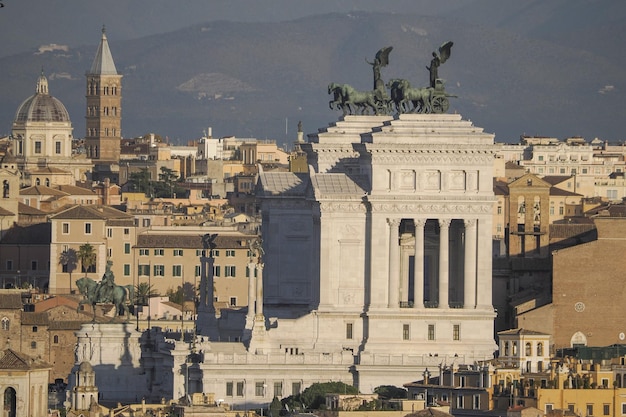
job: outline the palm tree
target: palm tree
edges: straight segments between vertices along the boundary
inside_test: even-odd
[[[69,272],[69,285],[70,293],[72,293],[72,273],[76,268],[78,259],[76,249],[68,248],[61,253],[59,258],[59,262],[63,267],[63,272]]]
[[[96,261],[96,255],[94,247],[90,243],[85,243],[79,247],[78,258],[81,262],[82,268],[85,273],[85,277],[87,277],[87,273],[91,267],[95,265]]]
[[[159,296],[158,292],[154,289],[152,285],[150,285],[146,282],[142,282],[137,285],[135,291],[137,305],[144,305],[142,306],[148,305],[148,299],[154,296]]]

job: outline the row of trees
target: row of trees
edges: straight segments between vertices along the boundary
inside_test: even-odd
[[[148,168],[140,168],[139,172],[134,172],[129,175],[129,181],[134,191],[144,193],[147,197],[164,198],[173,198],[182,196],[186,194],[186,190],[180,186],[180,181],[174,170],[162,166],[158,175],[158,181],[151,180],[151,176]]]

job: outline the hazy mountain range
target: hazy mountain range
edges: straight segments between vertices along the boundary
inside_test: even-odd
[[[306,134],[337,120],[339,113],[328,108],[327,85],[331,82],[348,83],[363,90],[372,88],[372,70],[369,63],[380,48],[393,45],[389,65],[382,70],[382,79],[405,78],[417,86],[429,84],[427,69],[432,51],[445,41],[453,40],[452,56],[439,70],[452,97],[450,112],[458,112],[503,142],[516,142],[521,134],[563,137],[576,135],[613,141],[626,139],[623,121],[626,115],[626,3],[622,1],[594,1],[572,0],[501,2],[490,1],[444,2],[421,13],[402,13],[402,2],[395,2],[391,11],[343,11],[277,21],[281,17],[292,18],[296,12],[285,7],[281,16],[241,15],[241,21],[212,20],[208,13],[200,13],[203,4],[195,1],[171,13],[171,19],[134,8],[146,6],[145,0],[118,3],[128,8],[117,12],[123,22],[116,21],[112,12],[99,17],[117,22],[106,27],[109,42],[118,71],[123,74],[123,133],[126,138],[153,132],[180,143],[200,136],[211,125],[214,137],[232,135],[293,142],[297,123],[301,120]],[[0,50],[0,134],[10,132],[12,120],[20,103],[34,92],[36,80],[42,68],[49,79],[50,93],[62,101],[71,113],[75,138],[84,136],[85,92],[85,72],[89,69],[99,41],[101,24],[89,26],[81,19],[72,29],[57,25],[58,35],[45,40],[9,19],[0,33],[23,30],[28,36],[12,32],[11,52]],[[0,18],[16,3],[6,0]],[[321,0],[319,10],[324,13],[327,2]],[[231,6],[246,5],[244,1],[233,1]],[[161,28],[153,22],[165,21]],[[139,22],[133,32],[132,21]]]

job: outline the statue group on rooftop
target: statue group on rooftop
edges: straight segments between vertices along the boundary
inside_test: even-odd
[[[455,97],[445,92],[444,80],[439,78],[438,70],[440,65],[446,62],[450,55],[453,42],[448,41],[432,53],[433,57],[428,68],[430,84],[426,87],[416,88],[406,79],[391,79],[386,83],[382,80],[381,69],[389,64],[389,56],[393,46],[384,47],[377,52],[373,62],[365,61],[372,66],[374,79],[373,90],[369,91],[360,91],[348,84],[330,83],[328,87],[328,94],[333,95],[328,106],[334,110],[340,110],[345,114],[366,114],[385,115],[409,113],[445,113],[449,108],[448,97]]]

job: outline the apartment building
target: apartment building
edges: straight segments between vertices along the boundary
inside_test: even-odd
[[[135,262],[136,284],[146,282],[158,293],[164,295],[169,290],[174,290],[189,283],[195,288],[199,287],[201,275],[201,256],[214,257],[214,302],[233,307],[242,307],[247,305],[249,272],[247,268],[250,256],[249,242],[257,236],[236,232],[234,228],[179,227],[153,227],[139,233],[133,251]],[[214,242],[216,246],[210,254],[203,246],[202,236],[207,233],[217,233],[218,235]]]

